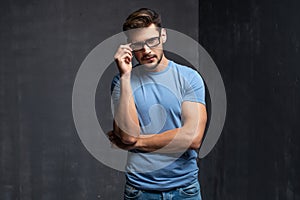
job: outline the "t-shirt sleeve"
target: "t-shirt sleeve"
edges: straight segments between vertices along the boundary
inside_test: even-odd
[[[188,101],[197,102],[201,103],[205,105],[205,88],[203,80],[201,76],[195,70],[194,72],[190,74],[190,75],[186,81],[185,90],[183,97],[183,101]]]
[[[113,78],[111,85],[111,97],[113,104],[114,108],[116,107],[119,101],[120,95],[120,77],[121,76],[117,75]]]

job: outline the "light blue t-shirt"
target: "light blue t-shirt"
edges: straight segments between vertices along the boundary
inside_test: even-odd
[[[203,81],[200,75],[194,70],[188,67],[180,65],[170,60],[168,65],[163,71],[157,72],[151,72],[147,71],[141,66],[137,66],[133,68],[131,78],[131,84],[141,129],[141,134],[159,134],[168,130],[178,128],[182,126],[181,115],[181,106],[184,101],[190,101],[205,104],[205,89]],[[129,151],[128,154],[126,170],[126,176],[128,183],[137,188],[147,190],[153,190],[162,191],[184,186],[198,180],[197,151],[189,149],[183,153],[170,153],[142,152],[137,150]],[[120,76],[116,75],[112,82],[112,99],[115,106],[118,104],[120,93]]]

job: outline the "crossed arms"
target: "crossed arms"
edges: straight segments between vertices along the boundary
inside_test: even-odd
[[[148,152],[152,152],[154,151],[162,153],[168,153],[181,152],[190,149],[198,149],[201,144],[206,124],[207,118],[206,108],[204,104],[196,102],[186,101],[183,102],[181,108],[181,116],[183,124],[182,127],[173,129],[157,134],[140,135],[140,130],[138,117],[133,97],[130,82],[130,74],[128,74],[120,77],[120,99],[115,112],[114,129],[108,133],[110,141],[119,148],[126,150],[136,149]]]

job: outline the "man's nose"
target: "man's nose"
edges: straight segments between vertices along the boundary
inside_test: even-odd
[[[145,43],[143,47],[144,52],[148,53],[151,52],[151,48]]]

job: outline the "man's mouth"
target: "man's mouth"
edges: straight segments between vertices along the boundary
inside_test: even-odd
[[[142,60],[147,61],[153,60],[156,56],[154,55],[146,55],[148,56],[144,56],[142,59]]]

